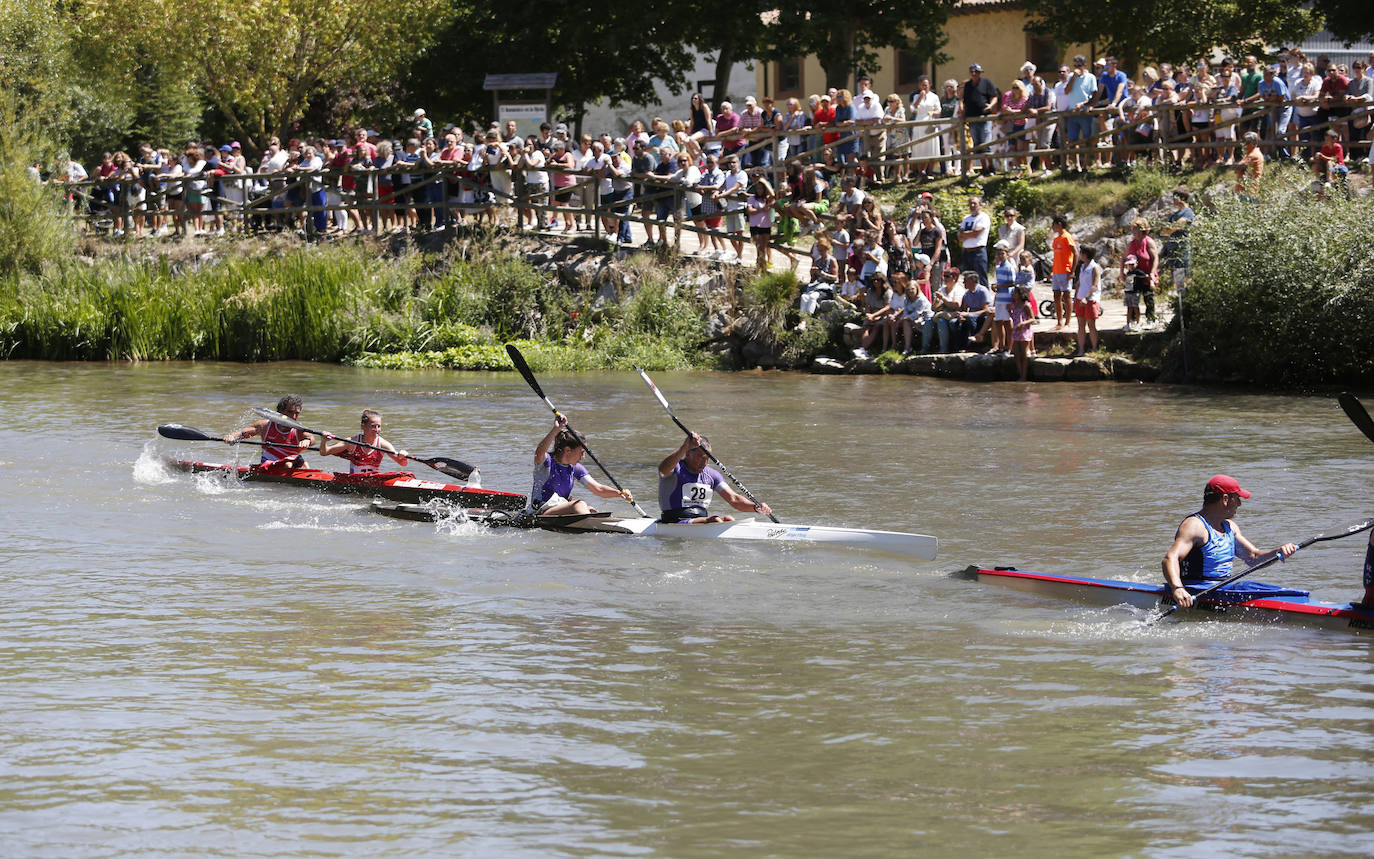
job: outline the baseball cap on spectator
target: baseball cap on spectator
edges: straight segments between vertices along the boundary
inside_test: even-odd
[[[240,141],[234,141],[230,143],[231,150],[238,150],[242,148]]]
[[[974,72],[978,72],[980,73],[984,71],[983,67],[978,63],[973,63],[969,65],[969,71]]]
[[[746,97],[744,103],[748,106],[753,105],[757,105],[757,102],[754,96],[751,95]]]
[[[861,97],[866,100],[870,100],[874,97],[871,91],[865,91]]]
[[[566,124],[560,123],[555,127],[555,133],[562,134],[568,134],[568,128]]]
[[[1004,239],[997,241],[994,245],[994,249],[1000,249],[1009,250],[1010,246],[1009,242]]]
[[[822,101],[827,101],[825,102],[831,101],[831,96],[828,94],[822,94],[818,97]]]
[[[1106,62],[1105,58],[1098,58],[1094,63],[1094,67],[1105,67]]]
[[[232,152],[232,147],[227,144],[219,146],[219,152]]]
[[[933,194],[927,190],[926,192],[922,192],[919,196],[920,199],[933,199]]]
[[[1037,69],[1036,65],[1030,61],[1026,61],[1021,65],[1020,70],[1026,72],[1034,73]]]
[[[426,112],[423,108],[419,108],[414,111],[414,117],[417,119],[424,116]]]
[[[917,253],[912,257],[915,262],[918,262],[926,266],[929,266],[931,261],[929,256],[923,253]]]

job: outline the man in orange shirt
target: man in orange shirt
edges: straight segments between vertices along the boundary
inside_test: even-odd
[[[1243,136],[1244,156],[1235,166],[1237,181],[1233,190],[1242,199],[1252,202],[1258,198],[1261,178],[1264,166],[1264,158],[1258,147],[1259,135],[1254,132],[1248,132]]]
[[[1077,242],[1068,230],[1066,216],[1056,215],[1052,220],[1052,229],[1051,245],[1053,253],[1052,272],[1052,288],[1056,322],[1054,330],[1060,330],[1071,322],[1072,293],[1071,288],[1072,274],[1078,258]]]

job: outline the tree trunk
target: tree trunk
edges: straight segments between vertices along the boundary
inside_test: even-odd
[[[718,105],[721,101],[730,97],[728,89],[731,70],[735,62],[736,52],[734,40],[727,40],[721,45],[716,61],[712,95],[711,101]]]

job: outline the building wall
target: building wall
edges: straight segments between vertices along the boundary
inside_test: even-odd
[[[637,119],[643,121],[647,127],[653,116],[661,116],[667,120],[688,118],[690,93],[699,87],[710,98],[711,83],[715,75],[715,63],[702,54],[698,54],[694,69],[688,75],[689,90],[680,95],[674,95],[660,82],[657,86],[657,100],[647,104],[628,104],[612,108],[604,101],[589,105],[584,116],[583,131],[592,134],[608,132],[615,136],[622,136],[628,132],[631,123]],[[756,79],[755,73],[744,63],[736,63],[731,70],[727,90],[735,100],[737,110],[743,106],[743,98],[754,92],[750,88]]]

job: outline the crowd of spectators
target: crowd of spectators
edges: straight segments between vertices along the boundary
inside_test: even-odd
[[[965,80],[946,79],[938,88],[923,76],[912,93],[880,95],[862,74],[853,93],[843,87],[778,104],[770,97],[746,96],[738,112],[728,99],[713,107],[700,93],[692,94],[682,118],[635,122],[624,136],[571,134],[567,125],[544,123],[536,134],[520,135],[514,120],[468,134],[452,123],[438,129],[423,109],[415,110],[394,139],[360,127],[343,139],[272,139],[251,159],[238,143],[189,142],[179,154],[142,143],[135,154],[107,153],[91,171],[72,161],[54,174],[57,181],[99,180],[90,197],[93,209],[108,218],[112,235],[222,234],[233,230],[293,228],[321,233],[441,230],[465,222],[518,223],[570,232],[598,227],[625,243],[632,238],[628,221],[607,215],[594,223],[589,208],[629,215],[632,198],[642,198],[634,213],[649,220],[649,242],[666,244],[668,222],[700,227],[698,252],[721,257],[740,255],[746,233],[754,239],[781,226],[783,240],[825,229],[872,232],[877,225],[869,212],[831,212],[848,177],[859,191],[873,181],[903,181],[967,172],[1080,171],[1154,157],[1199,167],[1242,162],[1236,138],[1253,131],[1262,139],[1259,158],[1305,158],[1321,181],[1340,181],[1356,159],[1368,160],[1374,85],[1365,60],[1346,66],[1307,58],[1294,48],[1263,65],[1255,56],[1185,67],[1146,67],[1133,82],[1112,58],[1075,57],[1058,66],[1053,83],[1028,61],[1004,91],[973,62]]]

